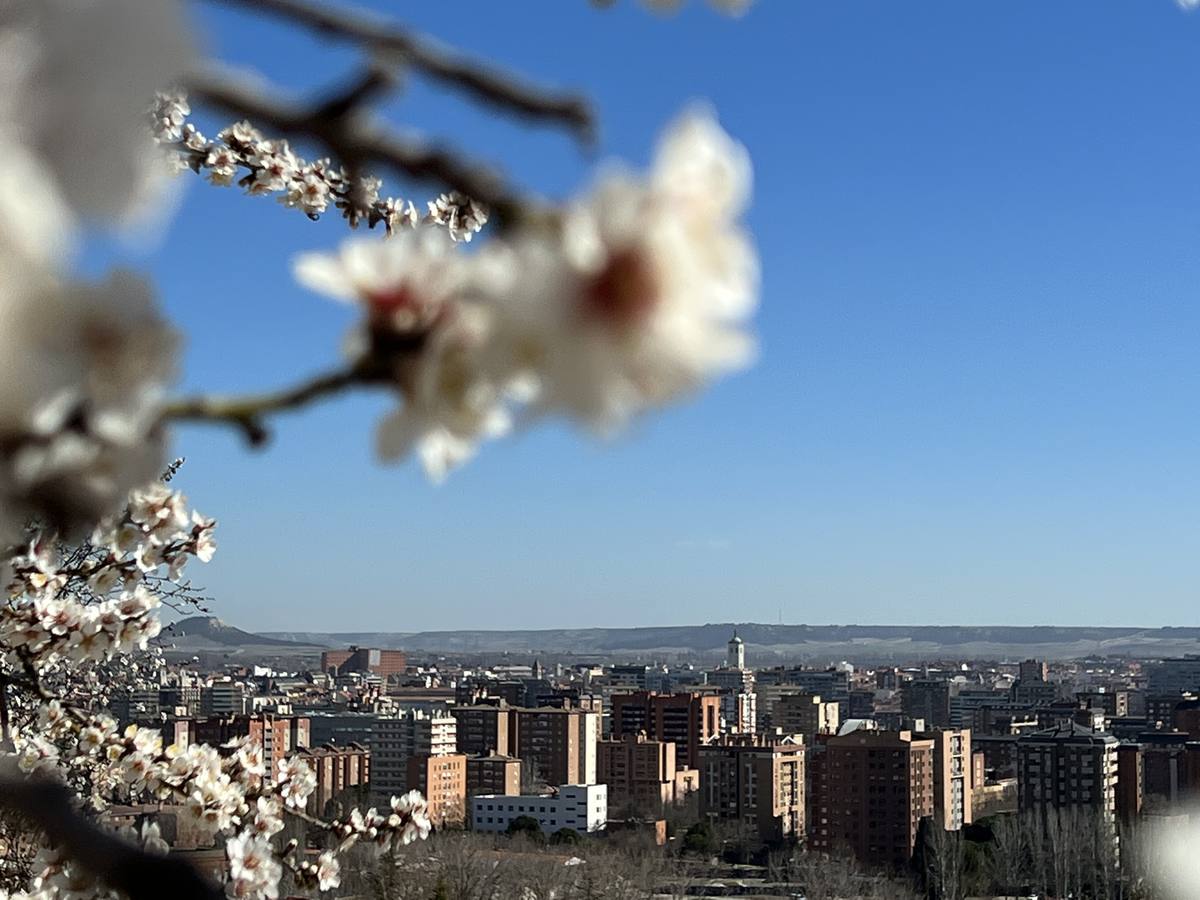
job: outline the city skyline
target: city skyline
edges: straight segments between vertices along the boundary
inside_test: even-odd
[[[431,7],[406,11],[415,24],[540,77],[579,87],[595,97],[604,123],[597,156],[647,160],[655,132],[695,98],[706,98],[754,159],[756,182],[750,219],[764,271],[758,365],[607,445],[555,426],[495,445],[438,489],[425,484],[416,466],[382,467],[373,460],[369,429],[389,401],[364,393],[281,418],[269,453],[249,454],[234,434],[181,427],[174,449],[189,460],[177,482],[200,510],[219,519],[220,554],[194,578],[214,595],[216,613],[245,628],[436,628],[647,624],[717,620],[732,603],[749,619],[869,622],[1188,625],[1195,605],[1199,427],[1184,400],[1200,381],[1194,350],[1200,188],[1193,175],[1200,125],[1190,113],[1200,19],[1166,1],[1134,5],[1081,3],[968,8],[949,2],[881,8],[864,17],[845,7],[760,4],[733,22],[696,3],[666,19],[627,3],[602,12],[580,1],[538,10],[540,24],[573,40],[567,59],[506,11],[481,7],[465,18]],[[237,357],[236,386],[271,388],[335,361],[352,312],[291,284],[288,260],[298,251],[332,248],[347,236],[336,215],[315,224],[277,204],[191,183],[148,269],[206,272],[203,280],[161,278],[167,310],[189,332],[184,388],[234,388],[225,360]],[[590,160],[551,130],[516,126],[416,82],[388,112],[427,131],[459,135],[521,182],[561,195],[586,184]],[[251,59],[275,81],[306,86],[349,61],[349,53],[225,9],[196,9],[215,49],[234,62]],[[254,299],[266,291],[287,294],[288,316]],[[98,270],[112,248],[95,243],[83,261]],[[244,244],[250,247],[230,269],[209,264]]]

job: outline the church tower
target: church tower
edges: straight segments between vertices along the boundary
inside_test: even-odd
[[[728,668],[741,670],[745,668],[745,649],[743,640],[737,634],[736,629],[728,644],[726,664]]]

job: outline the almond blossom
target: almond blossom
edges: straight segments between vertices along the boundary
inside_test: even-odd
[[[603,179],[592,194],[570,205],[561,238],[529,235],[495,251],[506,255],[512,276],[503,302],[497,305],[508,343],[537,376],[539,408],[564,413],[603,433],[610,433],[644,410],[664,405],[690,393],[715,376],[742,367],[754,357],[754,341],[742,327],[757,297],[757,257],[737,219],[745,209],[750,190],[750,168],[746,153],[725,134],[708,112],[692,111],[673,124],[661,141],[652,171],[645,179],[617,171]]]

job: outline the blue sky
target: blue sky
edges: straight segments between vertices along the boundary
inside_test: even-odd
[[[611,626],[722,621],[1194,625],[1200,570],[1200,357],[1200,253],[1200,20],[1165,0],[838,2],[762,0],[744,20],[730,22],[694,1],[680,17],[659,19],[627,0],[605,13],[580,0],[380,4],[444,39],[546,81],[582,88],[595,99],[603,124],[601,153],[645,163],[658,128],[692,98],[707,97],[754,158],[757,182],[751,219],[763,262],[760,364],[610,444],[598,445],[564,427],[547,427],[491,447],[441,488],[427,485],[416,466],[382,468],[371,459],[371,427],[388,402],[379,396],[348,397],[279,421],[274,445],[255,454],[224,430],[182,428],[177,449],[189,459],[182,483],[199,508],[220,519],[220,554],[201,575],[226,620],[257,630]],[[296,251],[335,246],[346,228],[194,180],[156,250],[135,261],[156,273],[169,311],[189,335],[185,388],[219,390],[279,386],[334,362],[351,313],[292,284],[288,262]],[[499,162],[516,182],[559,196],[586,182],[591,161],[555,130],[523,127],[414,79],[388,115]],[[312,87],[351,69],[353,53],[226,10],[199,6],[212,51],[294,88]]]

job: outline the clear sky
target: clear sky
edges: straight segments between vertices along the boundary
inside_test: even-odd
[[[1200,306],[1200,19],[1167,0],[1009,0],[1005,3],[761,0],[745,19],[731,22],[693,1],[680,17],[658,18],[628,0],[603,13],[582,0],[379,4],[454,44],[593,96],[603,121],[601,153],[646,162],[658,127],[692,98],[707,97],[756,162],[753,227],[764,268],[760,364],[605,446],[556,426],[493,445],[441,487],[428,485],[416,465],[384,468],[372,460],[371,428],[389,401],[375,395],[344,399],[279,421],[275,443],[256,454],[223,429],[181,429],[177,449],[189,459],[181,482],[200,510],[219,518],[220,553],[201,575],[224,619],[252,630],[614,626],[736,620],[797,622],[1195,625],[1200,594]],[[293,284],[288,263],[294,252],[335,246],[347,233],[336,216],[313,224],[291,209],[192,179],[176,217],[152,254],[135,261],[157,275],[169,311],[189,334],[185,388],[213,390],[277,387],[334,362],[352,313]],[[394,121],[446,137],[503,166],[517,183],[559,196],[586,182],[590,164],[560,132],[518,125],[417,81],[388,109]],[[293,87],[311,87],[350,69],[352,53],[225,10],[199,5],[212,51]]]

